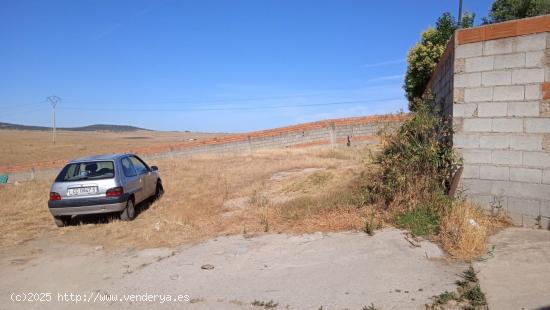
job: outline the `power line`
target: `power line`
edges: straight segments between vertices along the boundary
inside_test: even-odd
[[[344,91],[340,90],[341,91],[333,90],[326,90],[328,91],[308,92],[290,95],[270,96],[265,96],[230,99],[213,99],[209,100],[205,99],[202,100],[190,99],[189,100],[176,98],[159,98],[155,104],[157,105],[164,104],[162,105],[171,104],[196,104],[200,103],[204,104],[217,103],[230,103],[245,102],[260,101],[284,99],[307,97],[313,97],[326,95],[332,93],[340,93]],[[389,86],[394,86],[394,84],[384,84],[386,85],[371,86],[358,90],[365,91],[374,90]],[[69,98],[63,97],[65,98],[64,103],[65,105],[73,103],[78,105],[79,101],[74,101]],[[97,105],[112,105],[112,103],[106,102],[99,103],[93,103]],[[146,105],[149,103],[141,103],[131,103],[131,105]],[[163,101],[168,100],[170,101]]]
[[[0,109],[7,109],[23,107],[32,106],[41,105],[47,102],[48,101],[44,100],[43,101],[36,103],[22,104],[7,106],[0,106]]]
[[[22,110],[16,111],[9,111],[5,113],[3,112],[1,116],[3,117],[8,116],[9,116],[26,113],[37,111],[40,111],[46,108],[46,106],[42,107],[36,108]]]
[[[333,105],[343,105],[363,103],[376,102],[382,103],[392,101],[401,100],[404,98],[398,97],[400,98],[373,99],[349,101],[343,101],[323,103],[318,103],[295,105],[279,105],[248,107],[243,106],[239,107],[209,107],[197,108],[175,109],[167,109],[153,108],[143,109],[121,108],[100,108],[78,107],[61,107],[58,109],[65,110],[90,111],[118,111],[125,112],[123,111],[144,112],[182,112],[205,111],[227,111],[250,110],[279,109],[303,107],[328,106]]]

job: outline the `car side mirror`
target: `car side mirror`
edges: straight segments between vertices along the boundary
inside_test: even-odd
[[[151,166],[151,171],[158,171],[159,170],[157,166]]]

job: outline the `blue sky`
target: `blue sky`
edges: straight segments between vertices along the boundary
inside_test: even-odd
[[[47,126],[51,125],[51,108],[45,100],[47,96],[56,95],[62,98],[57,114],[58,126],[76,126],[99,123],[126,124],[161,130],[180,130],[237,132],[262,129],[321,119],[395,112],[407,106],[401,86],[406,68],[405,59],[407,51],[417,40],[421,31],[433,24],[442,12],[449,11],[456,16],[458,0],[386,1],[304,1],[300,0],[200,1],[159,0],[155,1],[56,1],[1,1],[0,20],[0,121]],[[476,12],[476,24],[487,14],[491,0],[464,0],[464,10]]]

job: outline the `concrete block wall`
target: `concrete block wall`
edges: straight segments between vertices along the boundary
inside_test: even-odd
[[[449,41],[448,45],[437,66],[433,75],[428,84],[427,89],[430,89],[439,108],[442,115],[446,120],[450,120],[452,118],[453,104],[453,87],[455,78],[454,73],[455,60],[454,59],[454,38]],[[458,63],[460,67],[464,64]]]
[[[458,31],[454,43],[454,61],[453,102],[452,109],[454,133],[453,139],[454,147],[463,158],[464,166],[462,186],[468,197],[480,203],[487,208],[501,208],[507,211],[516,224],[527,226],[541,226],[550,230],[550,15]]]
[[[338,119],[328,120],[260,131],[226,136],[218,138],[150,147],[116,151],[120,153],[136,153],[146,158],[158,158],[178,156],[187,156],[204,153],[250,153],[260,149],[276,148],[326,147],[346,145],[349,136],[353,145],[379,143],[377,136],[380,130],[387,128],[394,128],[398,126],[408,117],[404,114],[397,115],[383,115]],[[10,173],[10,182],[28,180],[34,177],[39,178],[44,175],[43,171],[48,171],[48,176],[61,167],[71,158],[67,158],[49,162],[43,162],[14,166],[0,167],[0,173],[6,172]],[[31,173],[34,168],[35,173]]]

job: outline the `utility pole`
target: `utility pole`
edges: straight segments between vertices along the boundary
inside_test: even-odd
[[[463,0],[459,0],[459,4],[458,19],[458,28],[461,29],[462,27],[462,4]]]
[[[56,134],[56,104],[62,101],[60,97],[53,95],[55,96],[51,96],[47,97],[47,99],[50,103],[51,104],[53,109],[52,112],[52,130],[53,144],[55,144],[56,140],[55,138]]]

